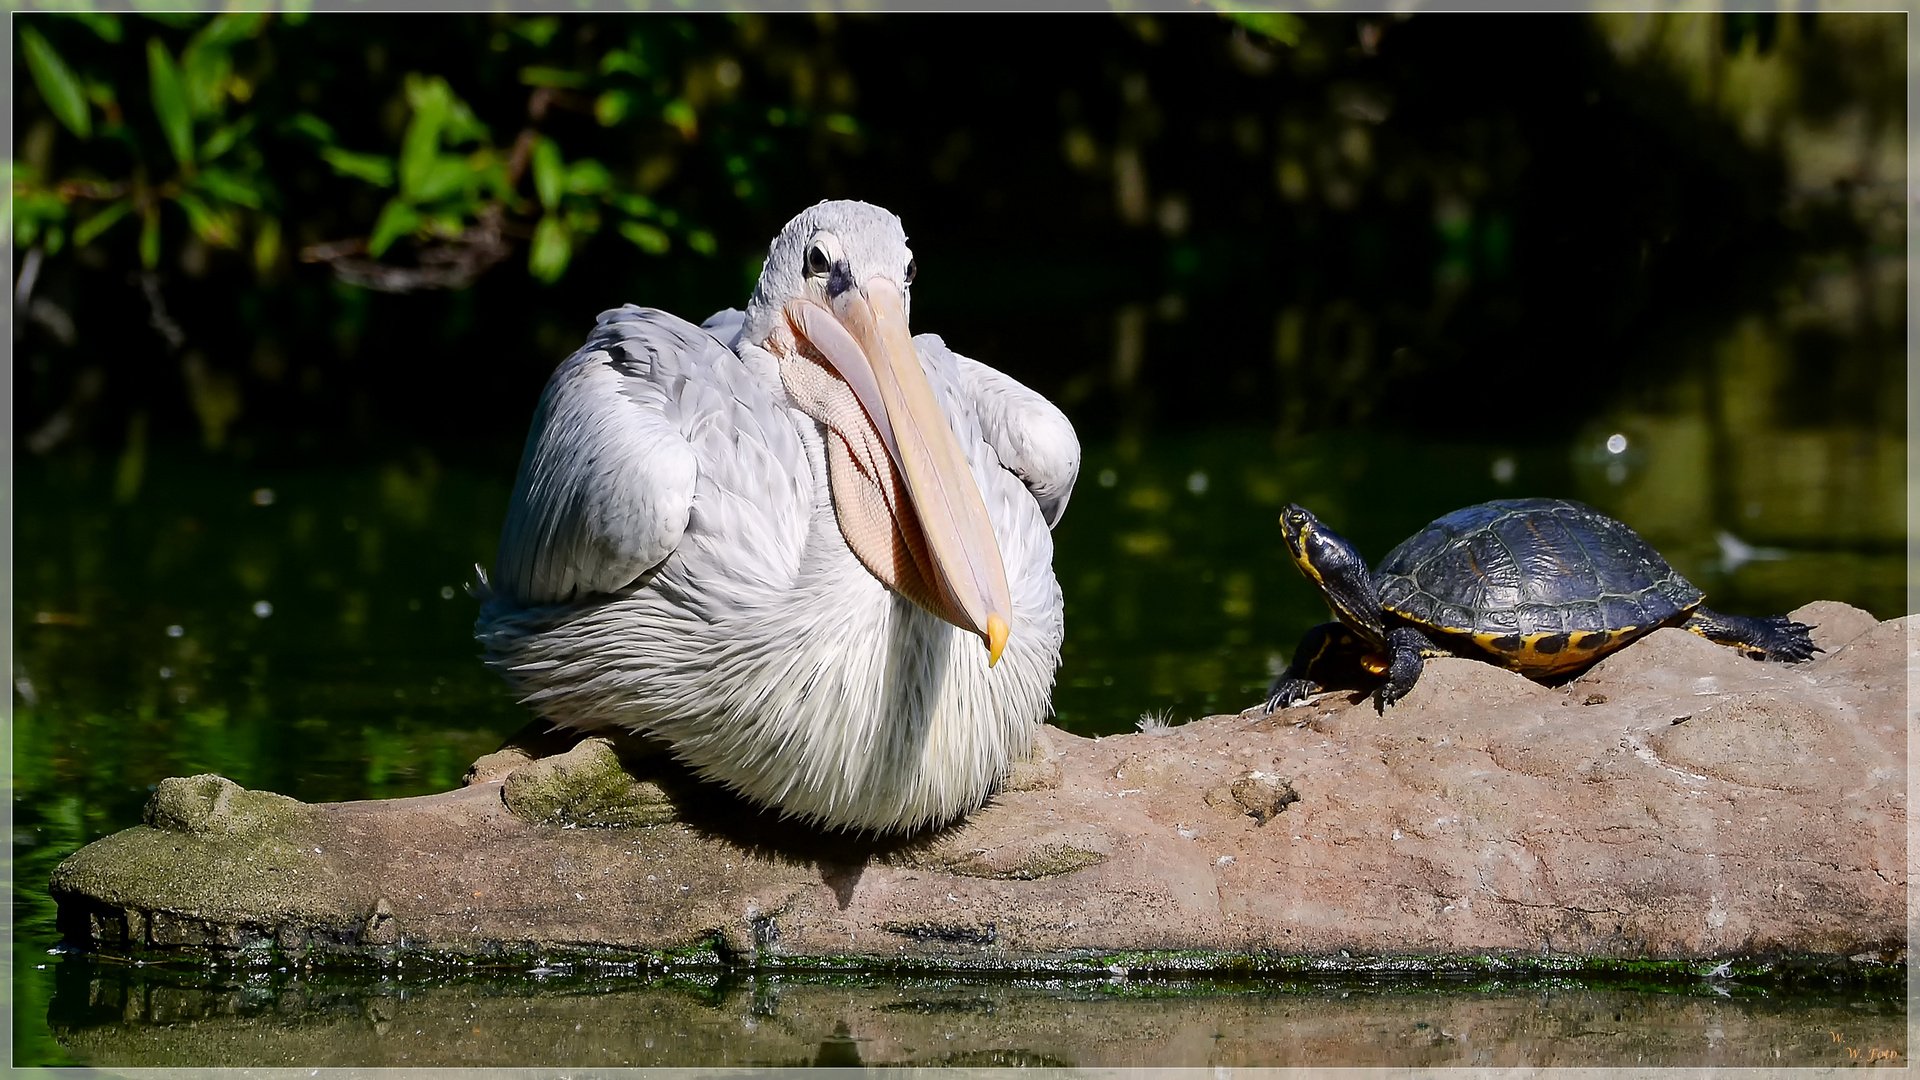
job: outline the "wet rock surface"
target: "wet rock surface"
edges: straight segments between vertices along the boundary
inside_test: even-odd
[[[107,952],[187,951],[197,955],[391,959],[413,953],[516,961],[555,956],[639,956],[743,965],[912,964],[940,967],[1200,966],[1294,959],[1364,967],[1369,958],[1502,958],[1587,963],[1812,957],[1839,967],[1905,963],[1907,620],[1882,623],[1843,605],[1822,602],[1797,611],[1826,652],[1805,665],[1760,664],[1684,631],[1662,630],[1552,689],[1471,660],[1432,660],[1411,695],[1382,715],[1360,695],[1338,693],[1271,715],[1217,716],[1152,733],[1087,740],[1053,729],[991,804],[956,827],[890,843],[810,831],[752,812],[713,787],[692,782],[647,747],[596,738],[566,749],[527,745],[483,758],[460,791],[411,799],[308,805],[204,776],[164,782],[143,825],[98,841],[60,865],[51,883],[65,934]]]

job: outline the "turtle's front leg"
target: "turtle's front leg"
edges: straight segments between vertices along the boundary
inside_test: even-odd
[[[1386,681],[1375,694],[1377,707],[1383,714],[1386,706],[1395,703],[1409,692],[1418,680],[1427,658],[1450,655],[1450,651],[1440,647],[1418,629],[1402,626],[1389,631],[1387,642],[1388,651]]]

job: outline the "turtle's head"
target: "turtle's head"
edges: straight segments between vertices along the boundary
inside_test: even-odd
[[[1305,576],[1320,588],[1334,614],[1346,625],[1375,645],[1383,645],[1386,636],[1380,602],[1373,587],[1371,571],[1353,545],[1329,529],[1309,511],[1296,504],[1288,504],[1279,518],[1280,528],[1292,559]]]

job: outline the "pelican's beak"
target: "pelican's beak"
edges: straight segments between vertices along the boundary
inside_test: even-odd
[[[925,538],[937,602],[934,614],[984,639],[992,665],[1000,658],[1010,632],[1011,604],[1002,557],[974,476],[924,373],[909,333],[900,288],[887,278],[874,277],[862,287],[850,287],[831,300],[832,312],[813,302],[797,300],[788,306],[789,317],[849,384],[880,435],[901,476]]]

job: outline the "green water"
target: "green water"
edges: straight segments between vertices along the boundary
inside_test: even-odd
[[[18,1061],[182,1062],[180,1047],[224,1044],[169,1041],[163,1007],[122,1008],[106,1026],[81,1021],[73,985],[144,979],[47,952],[56,945],[44,882],[55,862],[88,841],[134,823],[159,778],[207,771],[313,802],[443,791],[528,717],[479,661],[470,634],[476,603],[464,593],[475,562],[489,562],[511,476],[413,454],[366,467],[278,472],[181,450],[144,459],[133,491],[126,461],[84,457],[22,461],[17,469],[14,765],[17,928],[22,958],[47,958],[15,968]],[[1287,500],[1311,506],[1373,558],[1438,513],[1484,498],[1525,494],[1574,495],[1628,518],[1727,611],[1782,612],[1816,598],[1841,599],[1890,618],[1903,607],[1897,485],[1853,482],[1854,497],[1819,514],[1824,533],[1807,532],[1798,484],[1835,482],[1782,476],[1753,504],[1713,493],[1757,489],[1739,470],[1789,454],[1759,442],[1732,468],[1689,462],[1701,441],[1673,419],[1625,413],[1543,445],[1441,443],[1353,430],[1289,439],[1242,429],[1091,445],[1068,513],[1055,535],[1069,634],[1055,697],[1058,724],[1082,734],[1130,731],[1144,712],[1186,719],[1253,705],[1301,631],[1325,617],[1323,604],[1284,558],[1273,519]],[[328,1009],[241,1006],[285,974],[186,985],[223,1017],[289,1040],[341,1009],[376,1009],[401,989],[327,989]],[[421,993],[549,1007],[558,989],[514,977],[482,992],[470,981]],[[753,1051],[752,1030],[713,1017],[738,1061],[790,1060],[797,1050]],[[602,992],[656,993],[645,984],[584,982],[564,991],[572,1006],[612,1009]],[[1870,443],[1830,467],[1872,477],[1889,450]],[[1714,536],[1724,529],[1761,548],[1761,557],[1729,567]],[[1075,997],[1013,988],[1021,1010],[1047,1010]],[[1767,1011],[1813,1008],[1821,999],[1774,995]],[[1538,995],[1530,989],[1483,1006],[1503,1015]],[[1669,1063],[1710,1063],[1675,1046],[1659,1051]],[[1204,986],[1179,998],[1193,1010],[1215,995]],[[1668,490],[1695,473],[1706,495]],[[1695,1006],[1718,1009],[1716,995],[1695,987]],[[1616,456],[1604,444],[1622,431],[1628,448]],[[144,998],[185,992],[178,979]],[[860,993],[893,994],[883,979]],[[1167,1062],[1164,1046],[1140,1059]],[[1883,1011],[1899,1003],[1866,994]]]

